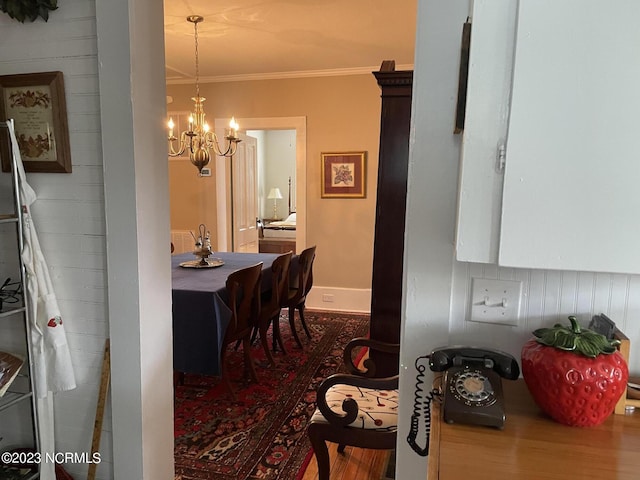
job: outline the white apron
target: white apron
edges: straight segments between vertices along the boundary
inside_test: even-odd
[[[63,323],[51,281],[48,268],[39,243],[34,223],[30,213],[30,206],[37,198],[34,191],[27,182],[12,122],[8,122],[13,154],[17,162],[21,198],[23,202],[23,250],[21,254],[26,270],[26,283],[25,302],[31,316],[31,344],[32,356],[31,360],[33,368],[38,422],[37,426],[40,440],[40,453],[44,459],[46,453],[53,455],[55,451],[54,421],[52,392],[70,390],[76,387],[75,378]],[[42,462],[40,479],[45,480],[55,480],[54,464]]]

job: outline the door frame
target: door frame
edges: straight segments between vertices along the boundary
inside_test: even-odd
[[[244,134],[248,130],[296,130],[296,175],[295,188],[296,222],[296,248],[298,252],[306,247],[306,188],[307,184],[306,175],[306,116],[294,117],[236,118]],[[226,251],[231,241],[231,226],[230,205],[228,199],[228,189],[230,174],[230,163],[226,158],[217,156],[215,165],[216,173],[217,233],[218,243],[217,250]],[[214,127],[219,138],[223,138],[225,129],[229,122],[230,118],[215,118]]]

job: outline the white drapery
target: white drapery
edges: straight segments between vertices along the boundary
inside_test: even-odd
[[[54,420],[52,392],[70,390],[76,387],[75,378],[63,323],[53,288],[47,264],[42,252],[33,220],[30,213],[30,208],[37,198],[36,194],[27,181],[12,121],[8,122],[12,151],[17,164],[23,212],[23,249],[21,253],[26,272],[25,304],[28,310],[31,323],[31,360],[33,368],[36,399],[36,407],[38,422],[37,426],[40,443],[40,452],[44,459],[46,453],[55,454]],[[51,463],[42,462],[40,480],[55,480],[55,466]]]

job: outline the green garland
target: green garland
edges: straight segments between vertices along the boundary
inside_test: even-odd
[[[49,10],[57,10],[57,0],[0,0],[0,10],[6,13],[12,18],[17,20],[23,23],[27,20],[33,22],[39,17],[42,17],[46,22],[49,17]]]

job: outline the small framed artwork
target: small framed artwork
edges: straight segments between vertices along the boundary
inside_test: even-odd
[[[71,173],[72,169],[63,76],[62,72],[45,72],[39,73],[10,75],[0,76],[0,121],[14,120],[15,131],[21,155],[26,172]],[[9,153],[7,149],[8,141],[1,141],[2,171],[9,171]]]
[[[322,183],[321,198],[365,198],[366,194],[366,152],[326,153],[321,154]]]

